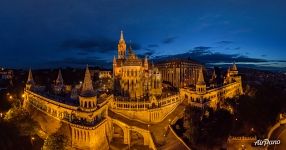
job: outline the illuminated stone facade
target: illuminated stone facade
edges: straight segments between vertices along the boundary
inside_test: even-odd
[[[222,85],[216,84],[215,85],[214,81],[217,77],[214,72],[212,75],[209,86],[208,87],[205,81],[202,69],[200,69],[198,78],[197,83],[194,87],[185,87],[180,89],[181,96],[188,100],[188,103],[193,106],[202,108],[206,106],[209,106],[215,108],[218,106],[220,101],[225,99],[228,98],[232,98],[237,96],[243,94],[241,77],[238,73],[237,67],[235,63],[234,63],[232,67],[228,69]]]
[[[174,60],[162,61],[156,64],[156,66],[162,74],[162,80],[168,82],[172,85],[179,88],[191,85],[195,85],[199,74],[199,69],[204,66],[196,62],[189,60],[172,59]]]
[[[162,77],[161,73],[158,68],[153,65],[149,65],[147,57],[143,59],[138,58],[130,46],[126,55],[126,45],[122,31],[118,45],[118,58],[114,57],[113,62],[113,71],[115,98],[110,102],[111,109],[115,112],[125,116],[129,118],[148,123],[157,123],[163,120],[181,101],[180,97],[179,92],[170,94],[162,91]]]
[[[129,47],[128,55],[125,54],[126,50],[126,45],[123,36],[122,31],[118,46],[118,60],[114,56],[113,65],[114,94],[108,95],[99,95],[93,87],[93,84],[88,66],[86,68],[84,81],[70,90],[70,98],[66,99],[57,96],[66,89],[60,70],[56,81],[52,87],[55,95],[46,92],[34,82],[31,70],[29,72],[25,90],[25,98],[23,106],[32,112],[40,112],[57,121],[50,121],[50,125],[43,119],[39,119],[40,115],[36,115],[41,128],[45,133],[50,134],[59,130],[69,138],[71,147],[81,149],[97,149],[104,150],[110,148],[110,143],[114,138],[121,137],[117,133],[119,127],[123,135],[123,143],[130,146],[133,139],[139,136],[143,138],[143,146],[152,149],[156,149],[151,133],[149,129],[149,124],[154,124],[162,122],[182,101],[179,92],[164,92],[162,86],[161,74],[158,69],[153,66],[149,66],[147,58],[142,59],[138,58],[133,50]],[[108,72],[102,74],[102,78],[108,77]],[[136,120],[136,124],[131,120]],[[166,126],[170,125],[167,122]],[[64,127],[64,131],[61,130]]]
[[[161,87],[161,74],[158,69],[152,66],[150,68],[147,57],[143,59],[138,58],[134,51],[133,51],[131,47],[128,48],[128,53],[126,56],[126,46],[125,42],[122,31],[118,45],[118,58],[114,57],[113,62],[113,76],[115,81],[114,84],[114,88],[117,93],[122,96],[131,98],[133,100],[137,99],[141,99],[146,96],[155,95],[153,96],[161,95],[162,91]]]
[[[157,146],[168,146],[167,138],[175,144],[182,143],[176,136],[165,137],[170,133],[165,130],[183,114],[185,105],[182,100],[187,100],[190,104],[203,105],[207,103],[214,108],[220,100],[227,97],[232,97],[242,93],[241,80],[235,65],[229,70],[225,80],[224,85],[220,87],[214,86],[210,89],[205,83],[202,69],[198,69],[198,75],[196,83],[196,88],[182,88],[178,91],[173,89],[171,90],[167,88],[169,85],[162,84],[162,75],[159,69],[148,63],[147,56],[143,59],[138,58],[130,46],[127,55],[125,41],[123,35],[122,31],[118,45],[118,56],[113,58],[113,94],[100,94],[93,86],[92,75],[87,65],[83,82],[73,88],[65,85],[60,70],[57,79],[53,86],[54,95],[45,91],[43,87],[36,84],[33,77],[30,69],[25,89],[23,106],[28,109],[39,123],[44,134],[50,134],[59,130],[68,137],[72,148],[81,149],[105,150],[110,149],[110,143],[117,138],[123,138],[122,142],[130,147],[133,141],[141,137],[143,146],[148,149],[157,149]],[[64,91],[70,97],[62,97],[58,96]],[[180,147],[185,147],[182,149],[188,149],[183,143]],[[108,77],[104,72],[103,78]]]

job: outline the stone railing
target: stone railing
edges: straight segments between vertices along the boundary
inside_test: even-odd
[[[186,149],[191,150],[185,142],[177,135],[170,125],[168,126],[171,131],[173,135],[175,135],[176,138],[184,145]]]
[[[204,108],[204,107],[209,105],[209,101],[207,102],[202,103],[196,102],[189,102],[191,101],[187,102],[191,105],[189,106],[200,108]]]
[[[49,103],[54,105],[62,107],[68,109],[73,110],[77,110],[78,108],[79,107],[69,105],[55,101],[40,95],[30,91],[26,90],[25,93],[28,94],[28,98],[30,96],[36,97],[36,98]]]
[[[275,130],[281,125],[286,124],[286,116],[282,114],[280,114],[280,120],[269,130],[267,138],[270,139],[271,136],[274,130]]]
[[[257,137],[255,136],[229,136],[228,138],[228,142],[235,141],[256,141],[257,139]]]
[[[134,110],[138,111],[139,110],[150,110],[160,108],[171,105],[178,102],[178,101],[182,101],[181,100],[180,94],[175,94],[177,95],[174,95],[160,99],[158,101],[158,106],[154,108],[152,108],[152,104],[149,100],[143,101],[135,101],[119,100],[115,99],[117,98],[110,100],[111,104],[111,108],[116,109]]]

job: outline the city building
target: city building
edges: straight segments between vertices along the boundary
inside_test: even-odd
[[[171,59],[173,60],[162,61],[156,64],[156,66],[162,74],[162,80],[168,82],[172,85],[179,88],[191,85],[195,85],[198,77],[199,71],[200,68],[204,66],[202,65],[189,59]]]
[[[59,131],[68,137],[71,147],[81,149],[109,149],[111,142],[121,137],[123,144],[130,146],[139,143],[146,148],[155,149],[159,145],[166,145],[165,138],[165,134],[158,134],[154,137],[150,132],[166,132],[165,126],[167,129],[171,121],[176,118],[178,113],[184,110],[179,106],[182,102],[179,92],[163,88],[160,70],[152,65],[150,66],[147,58],[139,59],[130,46],[126,54],[126,46],[122,31],[118,46],[118,56],[113,59],[113,94],[103,93],[94,88],[90,70],[86,67],[84,81],[70,90],[66,90],[63,77],[60,70],[51,92],[39,85],[37,85],[33,78],[32,72],[30,69],[24,95],[24,108],[28,109],[41,126],[42,133],[50,134]],[[171,138],[178,141],[177,144],[180,144],[187,149],[177,137],[170,133]],[[104,77],[108,77],[109,72],[98,73]],[[176,114],[170,115],[173,111]],[[60,94],[65,92],[65,95]]]
[[[217,76],[215,71],[214,70],[212,76],[209,82],[211,83],[206,83],[204,77],[203,70],[202,68],[200,69],[198,77],[197,82],[194,86],[185,87],[180,89],[181,95],[187,99],[189,104],[193,106],[202,108],[208,106],[215,108],[219,107],[219,102],[227,98],[232,98],[237,96],[243,94],[241,77],[238,73],[237,67],[235,63],[233,63],[232,67],[228,69],[226,74],[223,78],[223,83],[217,83],[219,76]]]
[[[172,83],[182,88],[178,89],[169,87],[171,85],[162,83],[162,72],[164,76],[170,72],[162,71],[155,66],[149,64],[147,57],[143,58],[138,58],[134,50],[130,46],[127,53],[123,32],[121,32],[120,39],[118,45],[118,56],[114,56],[112,78],[113,84],[112,89],[102,91],[94,88],[91,73],[87,65],[83,81],[72,88],[66,88],[66,86],[60,70],[56,81],[53,85],[51,91],[44,87],[36,84],[30,69],[25,89],[23,107],[30,111],[33,118],[39,122],[40,128],[40,133],[50,134],[59,131],[68,137],[70,147],[77,149],[92,149],[101,150],[110,149],[111,145],[114,141],[120,142],[131,147],[138,144],[145,149],[163,149],[169,147],[184,149],[189,149],[186,145],[173,131],[170,125],[175,123],[183,114],[186,103],[197,106],[208,104],[212,107],[215,107],[221,99],[238,95],[242,93],[241,80],[235,64],[229,69],[222,86],[215,84],[208,87],[204,79],[203,66],[196,64],[195,67],[182,61],[173,74]],[[111,76],[111,72],[101,72],[99,79]],[[190,77],[195,77],[196,81],[191,81]],[[105,92],[111,90],[113,93]],[[189,77],[179,77],[186,75]]]
[[[7,80],[11,80],[13,77],[13,70],[12,70],[1,68],[0,73],[0,79]]]

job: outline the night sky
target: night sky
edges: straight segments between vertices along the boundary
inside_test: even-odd
[[[79,0],[1,0],[0,5],[0,66],[18,68],[38,68],[49,67],[82,66],[86,64],[95,65],[105,65],[111,62],[113,57],[117,52],[117,42],[123,29],[126,42],[133,47],[139,56],[147,55],[151,58],[160,58],[170,56],[191,56],[207,63],[228,63],[235,61],[241,64],[254,64],[258,66],[282,67],[286,68],[286,0],[280,0],[174,0]]]

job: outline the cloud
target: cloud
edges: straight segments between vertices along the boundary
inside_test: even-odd
[[[137,50],[141,49],[141,45],[138,43],[133,43],[133,42],[129,44],[127,42],[127,48],[128,46],[128,45],[132,47],[133,50]],[[116,49],[117,51],[117,48]]]
[[[151,48],[156,48],[160,46],[157,44],[149,44],[148,47]]]
[[[139,54],[138,53],[138,57],[143,58],[147,56],[150,57],[154,55],[156,51],[157,50],[146,48],[145,48],[143,53]]]
[[[84,39],[72,39],[66,40],[61,43],[60,48],[64,50],[77,50],[81,52],[91,53],[93,52],[104,53],[112,52],[117,50],[117,47],[118,41],[110,39],[111,38],[102,37],[98,37],[100,38]],[[127,45],[131,45],[132,49],[136,50],[141,48],[140,44],[136,43],[127,44]],[[84,53],[80,53],[82,54]]]
[[[78,58],[72,57],[68,57],[60,60],[54,60],[47,62],[49,65],[62,66],[83,66],[87,64],[97,66],[110,66],[107,64],[111,63],[107,61],[99,58],[97,57],[88,57]]]
[[[211,49],[212,47],[201,46],[197,46],[199,47],[195,47],[187,52],[188,53],[176,54],[178,55],[156,57],[159,61],[162,60],[173,58],[184,59],[190,58],[194,60],[198,61],[202,63],[210,63],[227,62],[229,63],[234,61],[239,62],[267,62],[267,60],[263,59],[256,58],[252,58],[245,55],[237,54],[230,54],[215,52],[211,51]]]
[[[267,55],[266,54],[262,54],[261,57],[267,57]]]
[[[233,43],[233,41],[228,41],[224,40],[222,41],[216,42],[217,44],[222,45],[228,45]]]
[[[177,39],[178,38],[173,36],[172,37],[168,37],[162,40],[162,43],[165,44],[169,44],[174,42],[176,38]]]

